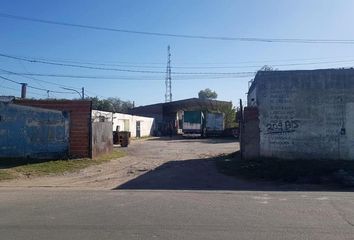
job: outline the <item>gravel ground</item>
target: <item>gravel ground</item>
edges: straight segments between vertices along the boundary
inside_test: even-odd
[[[127,189],[229,189],[236,184],[236,179],[220,174],[216,169],[212,157],[222,154],[229,154],[239,149],[238,143],[230,139],[181,139],[159,138],[152,138],[150,139],[133,141],[128,148],[121,148],[128,153],[128,156],[96,166],[89,167],[78,172],[68,173],[64,175],[33,178],[0,182],[0,187],[62,187],[69,188],[76,187],[80,188]]]

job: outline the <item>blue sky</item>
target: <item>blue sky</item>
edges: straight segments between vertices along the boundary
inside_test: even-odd
[[[354,39],[354,31],[352,31],[354,1],[348,0],[333,1],[329,0],[266,1],[206,0],[123,1],[75,0],[48,1],[36,0],[1,0],[0,12],[3,13],[49,20],[133,30],[182,34],[217,36],[279,38],[350,39]],[[84,61],[110,64],[133,65],[119,68],[165,71],[167,45],[171,45],[172,61],[172,72],[256,72],[263,64],[271,65],[280,69],[309,69],[335,67],[350,67],[354,65],[354,45],[321,44],[267,43],[190,39],[149,36],[81,29],[0,18],[0,27],[2,31],[0,42],[0,53],[37,58]],[[165,86],[164,81],[165,74],[127,73],[54,66],[32,63],[0,57],[1,69],[24,73],[46,73],[100,76],[112,76],[131,80],[105,79],[87,79],[40,77],[34,78],[79,88],[84,85],[89,96],[118,97],[124,100],[135,101],[138,106],[164,101]],[[253,77],[231,78],[185,76],[183,81],[179,75],[172,74],[173,100],[197,96],[198,91],[205,88],[211,88],[217,92],[220,100],[230,100],[235,103],[241,98],[245,100],[248,82]],[[63,91],[60,87],[19,76],[0,74],[0,75],[41,88]],[[19,96],[20,91],[10,90],[5,87],[20,89],[18,85],[0,79],[0,94]],[[29,96],[38,98],[47,95],[44,91],[29,89]],[[73,94],[51,94],[51,97],[70,98],[78,96]],[[292,63],[305,65],[276,66]]]

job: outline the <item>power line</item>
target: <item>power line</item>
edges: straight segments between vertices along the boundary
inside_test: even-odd
[[[52,90],[41,88],[35,87],[30,85],[27,85],[28,88],[30,88],[42,91],[54,93],[67,94],[75,94],[71,92],[69,92],[58,91]],[[19,82],[2,76],[0,76],[1,79],[17,84],[21,85],[23,84]]]
[[[25,61],[33,63],[38,63],[50,65],[60,66],[71,67],[88,69],[97,70],[120,71],[119,72],[140,73],[159,74],[164,73],[166,72],[160,71],[139,70],[123,69],[115,68],[97,67],[89,66],[74,64],[59,63],[47,61],[31,58],[26,58],[9,55],[0,53],[0,56],[3,57],[8,58]],[[171,73],[179,75],[203,75],[207,74],[216,75],[229,75],[236,74],[238,73],[226,72],[171,72]]]
[[[264,66],[265,65],[240,65],[238,66],[173,66],[173,68],[178,69],[229,69],[242,68],[260,68]],[[354,62],[354,59],[350,59],[346,60],[329,61],[315,62],[308,62],[298,63],[278,64],[271,64],[271,66],[276,67],[292,66],[313,65],[325,64],[342,63],[350,63]],[[118,65],[110,64],[110,66],[120,66],[131,67],[152,68],[157,68],[161,69],[163,67],[152,66],[132,65]],[[97,63],[97,65],[102,65],[104,64]],[[92,63],[91,63],[91,65],[96,65]]]
[[[48,84],[54,85],[62,87],[66,87],[73,88],[79,90],[81,90],[81,88],[71,86],[67,85],[66,85],[55,83],[48,81],[31,77],[28,72],[24,73],[20,73],[9,71],[4,69],[0,69],[1,72],[2,70],[2,72],[14,75],[22,76],[22,77],[36,81],[42,82]]]
[[[51,73],[28,73],[8,72],[10,71],[2,73],[9,75],[26,75],[30,76],[49,77],[60,78],[83,79],[90,79],[111,80],[134,81],[161,81],[161,78],[148,78],[144,76],[140,76],[130,77],[124,76],[92,75],[73,75],[69,74]],[[238,72],[233,75],[221,75],[217,76],[213,75],[201,75],[187,76],[183,75],[183,76],[174,77],[174,80],[182,81],[201,80],[221,80],[219,79],[228,80],[232,80],[246,78],[254,77],[258,71],[249,71],[247,72]],[[277,73],[277,70],[273,71]],[[291,70],[285,70],[288,71],[293,71]],[[336,69],[335,67],[331,69]],[[19,83],[18,81],[14,83]]]
[[[2,76],[0,76],[1,79],[14,83],[21,85],[23,85],[21,83],[14,80],[9,79]]]
[[[123,72],[142,73],[155,73],[158,74],[166,72],[160,71],[133,70],[125,69],[108,68],[100,67],[96,67],[80,65],[72,64],[58,63],[47,61],[39,60],[35,58],[23,57],[13,56],[15,55],[1,54],[0,52],[0,56],[7,58],[16,59],[16,60],[25,61],[33,63],[38,63],[54,65],[63,66],[83,68],[89,69],[102,70],[110,70]],[[322,64],[345,63],[350,63],[354,62],[354,59],[349,59],[347,60],[328,61],[314,62],[293,63],[279,64],[274,64],[271,66],[276,67],[295,66],[318,65]],[[264,65],[246,65],[242,66],[219,66],[197,67],[174,67],[174,68],[197,69],[217,69],[252,68],[260,68]],[[208,75],[206,74],[215,75],[233,75],[238,73],[232,72],[170,72],[178,75]],[[63,86],[63,85],[54,83],[54,85]],[[47,81],[36,79],[36,80],[40,81],[45,82]]]
[[[26,67],[25,68],[25,63],[19,60],[18,61],[19,65],[21,66],[26,73],[29,73]],[[36,81],[36,84],[40,86],[40,87],[44,87],[43,84],[39,83],[41,82]],[[32,79],[32,80],[36,78],[26,76],[22,76],[23,78]]]
[[[272,67],[276,67],[293,66],[299,66],[324,64],[343,63],[350,63],[354,62],[354,59],[349,59],[351,60],[343,60],[333,61],[313,62],[296,63],[280,64],[271,64]],[[245,65],[243,66],[218,66],[198,67],[194,67],[196,66],[190,67],[175,67],[174,65],[174,68],[193,69],[223,69],[248,68],[259,68],[259,69],[265,65]]]
[[[21,77],[29,79],[36,81],[36,82],[40,87],[45,88],[40,82],[45,82],[47,81],[43,81],[39,79],[33,78],[35,77],[25,76],[21,76]],[[50,98],[50,94],[56,98],[57,96],[52,92],[54,91],[48,90],[47,91],[47,96],[45,97]],[[18,62],[19,62],[22,67],[25,71],[26,73],[30,73],[26,70],[28,69],[25,67],[23,62],[19,60]],[[27,93],[31,93],[33,94],[35,93],[29,92]],[[40,95],[42,94],[38,94],[36,95]],[[54,85],[56,85],[55,83]],[[31,86],[30,87],[31,89]]]
[[[0,56],[13,59],[25,61],[33,63],[38,63],[51,65],[62,66],[70,67],[83,68],[97,70],[106,70],[124,72],[143,73],[165,73],[161,71],[134,70],[126,69],[109,68],[101,67],[84,66],[84,65],[71,64],[59,63],[47,61],[36,59],[31,58],[31,59],[13,56],[4,54],[0,54]]]
[[[219,36],[194,35],[186,34],[161,33],[161,32],[138,31],[134,30],[122,29],[107,27],[88,25],[56,21],[27,17],[8,14],[4,13],[0,13],[0,17],[11,19],[40,23],[45,24],[58,25],[67,27],[71,27],[94,30],[134,34],[164,37],[184,38],[189,39],[214,40],[231,41],[253,42],[276,43],[293,43],[316,44],[354,44],[354,40],[350,39],[322,39],[282,38],[270,38],[248,37],[241,37]]]
[[[46,77],[67,78],[88,79],[121,80],[130,80],[135,81],[133,80],[142,81],[161,81],[161,79],[157,78],[147,78],[143,76],[141,77],[135,77],[135,78],[123,76],[115,76],[93,75],[73,75],[69,74],[49,73],[18,73],[12,72],[10,73],[5,73],[3,74],[16,75],[22,75],[33,76]],[[179,76],[184,78],[176,78],[175,76],[174,80],[182,80],[205,79],[209,79],[207,78],[216,79],[230,79],[247,77],[256,75],[255,74],[255,72],[239,72],[234,75],[220,76],[209,75],[187,76]]]
[[[18,89],[6,86],[0,86],[0,90],[2,87],[4,89],[13,90],[17,92],[20,90]],[[31,92],[28,91],[27,93],[34,95],[43,96],[41,97],[45,96],[47,96],[42,94]]]
[[[5,69],[0,69],[0,71],[2,71],[9,74],[18,75],[25,77],[27,77],[30,79],[44,82],[50,84],[54,84],[60,86],[69,87],[71,87],[66,85],[56,84],[51,82],[38,79],[26,76],[25,74],[18,73],[10,71],[4,70]],[[39,88],[28,85],[26,86],[29,88],[30,88],[38,90],[45,91],[51,93],[71,94],[75,94],[77,93],[71,92],[55,91],[46,89],[44,88]],[[18,82],[7,78],[3,78],[2,76],[3,81],[7,80],[8,81],[13,81],[11,82],[18,84],[22,84]],[[97,95],[95,96],[99,96],[104,97],[104,96],[97,94],[93,92],[90,93]],[[88,96],[85,92],[85,96],[89,97],[91,96]],[[86,90],[85,90],[87,92],[91,92]],[[79,89],[79,88],[77,88],[75,89]],[[1,75],[0,77],[1,79]],[[73,88],[75,88],[74,86]],[[81,90],[81,87],[80,89]]]
[[[90,65],[90,64],[94,65],[98,65],[117,66],[122,66],[141,65],[161,65],[165,63],[159,62],[138,62],[133,63],[133,62],[122,61],[116,62],[118,61],[106,61],[102,62],[100,61],[99,63],[92,60],[73,59],[69,59],[65,58],[66,59],[60,58],[50,58],[36,57],[36,59],[44,60],[49,61],[56,62],[73,63],[86,64]]]
[[[354,56],[338,56],[334,57],[326,57],[308,58],[304,58],[282,59],[273,60],[265,59],[267,60],[247,61],[243,61],[231,63],[211,63],[213,62],[205,63],[183,63],[189,65],[187,66],[173,64],[173,68],[235,68],[232,66],[199,66],[202,65],[229,65],[246,64],[259,63],[263,64],[266,62],[270,63],[271,62],[283,62],[306,61],[321,60],[350,58],[351,60]],[[165,68],[164,63],[152,63],[154,62],[146,63],[119,62],[119,63],[126,63],[124,64],[117,64],[118,62],[109,62],[111,63],[105,62],[96,62],[91,60],[65,59],[49,58],[37,57],[33,57],[36,59],[52,62],[56,62],[73,63],[90,65],[107,66],[131,67],[144,68],[154,68],[161,69]],[[29,57],[18,56],[11,54],[11,56],[14,56],[28,59]],[[149,66],[151,65],[155,65],[157,64],[161,66]],[[244,67],[242,66],[236,66],[239,67]]]
[[[63,94],[75,94],[77,93],[71,92],[57,91],[49,90],[49,89],[34,87],[29,85],[26,87],[30,88],[43,91],[54,93]]]
[[[276,67],[293,66],[298,66],[313,65],[324,64],[343,63],[353,63],[354,61],[354,59],[349,59],[351,60],[347,60],[329,61],[316,62],[298,63],[279,64],[271,64],[272,67]],[[265,65],[246,65],[244,66],[220,66],[202,67],[184,67],[182,68],[189,69],[212,69],[216,68],[223,69],[232,68],[230,69],[239,68],[260,68],[264,66]],[[173,67],[176,68],[178,67]]]
[[[38,57],[35,59],[40,59],[40,60],[53,62],[66,63],[72,63],[89,65],[108,66],[128,67],[148,68],[154,68],[161,69],[165,67],[163,66],[162,65],[162,63],[136,63],[122,62],[125,64],[120,63],[119,65],[117,62],[106,63],[108,62],[96,62],[85,60],[68,60],[58,59],[38,58]],[[149,66],[151,65],[161,65],[161,66]]]

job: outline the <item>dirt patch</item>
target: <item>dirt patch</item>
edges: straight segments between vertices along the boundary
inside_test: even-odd
[[[117,148],[120,150],[126,152],[127,156],[98,165],[88,167],[84,169],[58,176],[51,176],[3,181],[0,182],[0,187],[54,187],[84,189],[144,189],[167,190],[236,190],[259,191],[314,191],[339,190],[325,185],[292,184],[276,181],[268,181],[261,179],[254,179],[246,178],[238,172],[229,172],[242,165],[233,161],[233,153],[239,149],[239,144],[232,139],[185,139],[153,138],[146,140],[132,141],[128,148]],[[221,163],[225,168],[219,168]]]
[[[107,162],[103,164],[88,167],[79,171],[58,176],[51,176],[28,179],[15,180],[0,182],[0,186],[28,186],[32,187],[37,186],[97,188],[113,189],[121,186],[144,175],[154,172],[159,173],[160,179],[155,181],[164,183],[167,178],[171,179],[171,171],[184,179],[176,178],[172,185],[165,188],[195,188],[193,186],[204,188],[200,183],[207,185],[206,178],[224,182],[226,178],[231,179],[233,178],[220,174],[216,169],[214,163],[208,160],[221,154],[228,154],[238,150],[238,143],[233,139],[181,139],[159,138],[152,138],[145,140],[134,141],[126,148],[122,148],[118,147],[118,149],[127,153],[127,156]],[[192,184],[191,187],[185,186],[189,183],[195,182],[199,179],[197,186]],[[142,188],[149,188],[144,181]],[[199,178],[195,173],[199,171]]]

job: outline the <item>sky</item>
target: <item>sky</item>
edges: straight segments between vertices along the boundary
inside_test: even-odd
[[[8,58],[0,57],[0,76],[38,88],[66,93],[48,93],[51,98],[76,98],[80,96],[75,91],[62,89],[64,87],[79,90],[84,86],[87,96],[101,98],[118,97],[124,100],[134,101],[137,106],[163,102],[165,93],[165,76],[167,57],[167,45],[171,46],[172,88],[173,100],[196,97],[201,89],[209,88],[217,92],[219,100],[231,101],[236,105],[240,99],[245,100],[249,82],[257,71],[264,65],[269,65],[279,70],[351,67],[354,65],[354,44],[317,44],[231,41],[179,38],[160,36],[153,36],[77,28],[24,21],[0,17],[0,54],[65,63],[73,63],[88,66],[140,71],[156,71],[161,73],[122,72],[115,70],[91,69],[51,65]],[[354,40],[354,31],[352,31],[354,0],[345,0],[271,0],[267,1],[259,0],[240,1],[236,0],[123,0],[59,0],[1,0],[0,13],[47,20],[129,30],[194,35],[230,37],[333,39],[347,39]],[[20,85],[0,78],[0,95],[20,96]],[[12,75],[1,70],[25,74],[51,74],[74,75],[82,78],[67,77]],[[46,98],[48,94],[45,90],[28,88],[28,96],[35,98]],[[207,75],[199,75],[195,73],[207,73]],[[83,78],[88,76],[96,78]]]

